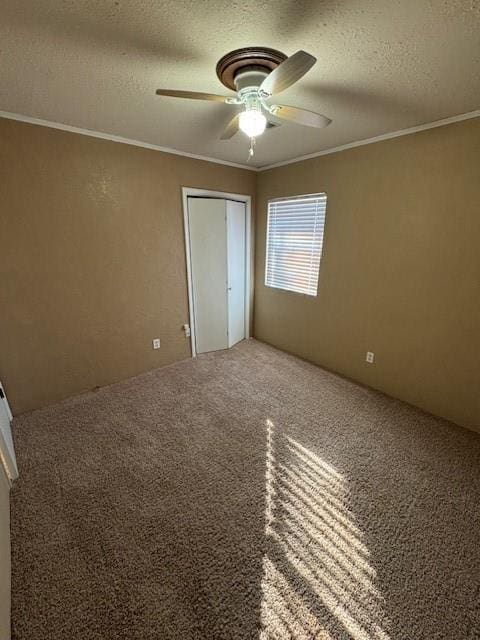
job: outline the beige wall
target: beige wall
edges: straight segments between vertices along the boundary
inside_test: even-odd
[[[27,411],[99,385],[104,385],[190,356],[189,340],[185,338],[181,326],[189,321],[188,314],[181,186],[188,186],[243,194],[254,195],[256,178],[254,172],[22,123],[0,119],[0,373],[14,413]],[[161,337],[162,349],[153,352],[150,340]]]
[[[255,312],[256,337],[469,427],[480,429],[480,194],[480,118],[334,154],[256,174],[252,172],[8,120],[0,119],[0,310],[0,375],[16,414],[189,356],[190,350],[180,326],[188,320],[181,185],[254,195],[257,180],[258,203]],[[264,288],[265,204],[268,198],[326,190],[328,196],[326,240],[317,299]],[[366,349],[376,352],[376,364],[369,367],[364,361]],[[151,338],[159,336],[163,347],[158,351],[151,350]]]
[[[10,638],[10,587],[11,583],[10,536],[10,505],[9,500],[10,486],[1,462],[0,463],[0,638],[3,640]]]
[[[480,119],[474,119],[273,169],[259,174],[257,193],[256,266],[254,332],[258,338],[470,428],[480,430]],[[269,198],[325,191],[328,197],[325,247],[317,298],[313,298],[264,287],[266,206]],[[375,351],[375,365],[365,364],[366,350]]]

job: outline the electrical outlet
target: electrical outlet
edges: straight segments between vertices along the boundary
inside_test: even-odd
[[[189,337],[191,336],[191,332],[190,327],[188,324],[184,324],[183,327],[185,333],[185,337]]]
[[[375,355],[373,352],[369,352],[369,350],[366,354],[366,362],[372,364],[370,363],[374,363]]]
[[[160,349],[160,338],[154,338],[152,342],[153,347],[154,351],[156,349]]]

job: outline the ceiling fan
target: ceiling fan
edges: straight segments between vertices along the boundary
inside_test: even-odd
[[[301,49],[289,57],[273,49],[257,47],[250,47],[232,51],[221,58],[217,64],[216,73],[223,85],[236,92],[236,96],[224,96],[215,94],[186,91],[157,89],[156,94],[162,96],[221,102],[231,105],[243,106],[242,110],[231,119],[221,136],[223,140],[230,139],[241,129],[251,140],[250,155],[253,155],[253,146],[256,137],[262,134],[268,126],[275,126],[270,120],[270,115],[283,120],[311,127],[322,128],[328,126],[331,122],[330,118],[317,113],[296,107],[272,103],[273,96],[287,89],[305,75],[316,62],[316,58]]]

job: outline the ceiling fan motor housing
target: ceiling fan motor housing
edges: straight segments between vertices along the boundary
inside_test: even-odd
[[[234,79],[236,91],[241,95],[245,92],[251,90],[257,90],[269,72],[263,67],[250,66],[241,69],[236,73]]]
[[[248,86],[245,82],[251,82],[250,86],[254,86],[258,87],[266,76],[282,62],[288,58],[285,54],[276,50],[264,47],[248,47],[246,48],[238,49],[228,53],[219,60],[216,68],[217,76],[224,86],[234,91],[240,91]],[[255,71],[257,75],[255,79]]]

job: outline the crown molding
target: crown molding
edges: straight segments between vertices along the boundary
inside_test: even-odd
[[[470,112],[427,123],[401,130],[354,142],[306,155],[260,167],[256,170],[260,172],[300,162],[318,157],[335,153],[353,148],[387,140],[439,127],[474,118],[480,117],[480,109]]]
[[[0,118],[8,119],[46,127],[83,135],[147,149],[194,159],[257,172],[259,168],[227,161],[211,157],[199,155],[153,144],[110,134],[82,128],[15,113],[2,111],[0,109]]]
[[[8,119],[65,131],[147,149],[227,166],[238,168],[254,172],[261,172],[280,167],[362,146],[395,138],[475,118],[480,116],[480,110],[477,110],[400,130],[349,143],[280,162],[258,167],[231,162],[211,157],[191,153],[110,134],[82,128],[15,113],[0,111],[0,118]]]

